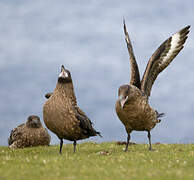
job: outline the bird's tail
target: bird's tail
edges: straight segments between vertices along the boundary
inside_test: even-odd
[[[11,145],[12,143],[12,141],[10,137],[8,139],[8,145]]]
[[[13,142],[13,137],[12,139],[14,132],[15,131],[11,130],[10,137],[8,139],[8,145],[11,145]]]
[[[96,135],[100,136],[102,138],[103,137],[100,132],[97,132],[96,130]]]
[[[162,122],[161,121],[161,119],[158,119],[165,116],[165,113],[158,113],[158,111],[155,111],[157,116],[158,123]]]

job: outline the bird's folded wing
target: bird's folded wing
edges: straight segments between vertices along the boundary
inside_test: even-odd
[[[96,131],[92,126],[92,122],[90,120],[81,109],[77,106],[73,109],[75,109],[76,118],[80,121],[80,125],[79,125],[81,129],[82,129],[84,134],[89,136],[93,136],[100,135],[98,136],[102,137],[100,133],[101,132]]]
[[[125,23],[125,19],[123,22],[124,24],[124,28],[125,38],[127,45],[128,50],[130,57],[130,65],[131,69],[130,80],[130,84],[131,84],[139,88],[140,90],[140,78],[138,66],[135,58],[132,46],[127,30]]]
[[[92,123],[88,117],[86,115],[79,107],[75,107],[75,114],[76,118],[80,121],[80,125],[79,125],[81,129],[85,130],[86,132],[87,133],[92,130],[93,130]]]
[[[184,46],[183,46],[187,38],[187,33],[188,35],[190,26],[187,26],[178,32],[173,35],[164,42],[161,45],[154,53],[151,57],[148,63],[141,82],[141,90],[145,93],[143,94],[147,95],[149,98],[151,90],[153,84],[159,73],[165,69],[172,61],[181,50]]]
[[[26,124],[23,124],[19,125],[16,129],[15,127],[12,131],[11,129],[10,137],[8,139],[8,144],[10,145],[15,141],[19,139],[20,139],[21,135],[22,135],[20,129],[21,131],[21,128]]]

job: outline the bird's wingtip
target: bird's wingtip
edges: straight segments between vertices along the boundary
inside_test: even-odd
[[[100,132],[96,132],[96,134],[102,138],[103,137]]]
[[[185,27],[189,29],[191,26],[192,25],[188,25]]]
[[[126,26],[124,16],[123,19],[123,25],[125,36],[127,35],[127,27]]]
[[[125,26],[125,17],[123,15],[123,23]]]

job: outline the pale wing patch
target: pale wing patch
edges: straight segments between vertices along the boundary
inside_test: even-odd
[[[162,61],[164,62],[169,60],[167,59],[170,59],[172,55],[173,55],[175,50],[178,50],[176,49],[180,48],[179,43],[181,39],[180,33],[179,32],[177,33],[172,36],[170,49],[169,50],[167,54],[163,59]]]
[[[173,60],[181,50],[184,46],[184,44],[188,36],[190,26],[186,26],[186,27],[182,29],[178,32],[173,35],[161,44],[158,49],[154,52],[150,59],[148,63],[141,82],[141,89],[149,98],[151,90],[153,84],[159,73],[163,71]]]

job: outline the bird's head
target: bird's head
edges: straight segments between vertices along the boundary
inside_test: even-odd
[[[72,82],[71,76],[70,72],[66,69],[65,68],[62,64],[61,69],[61,71],[58,77],[58,82],[61,83],[67,83]]]
[[[129,85],[123,85],[119,87],[118,93],[118,97],[120,104],[120,105],[123,110],[125,103],[126,105],[126,101],[129,99],[130,87]]]
[[[35,115],[32,115],[28,117],[26,124],[27,127],[34,128],[40,128],[42,126],[40,120],[40,118],[39,117]]]

